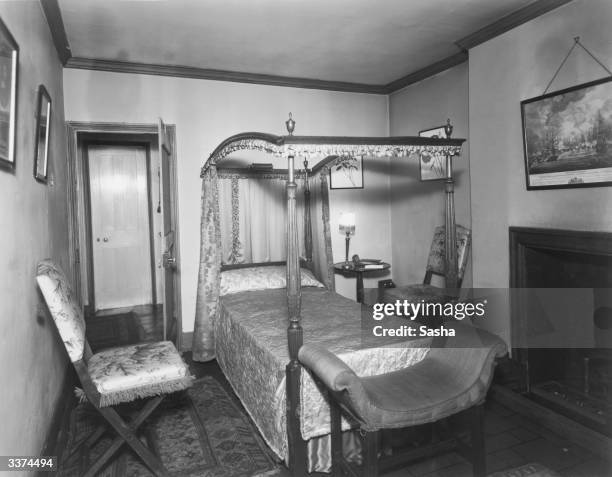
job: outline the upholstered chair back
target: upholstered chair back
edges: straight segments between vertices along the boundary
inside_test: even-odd
[[[83,312],[77,302],[67,279],[61,268],[48,258],[39,263],[37,269],[37,281],[46,303],[72,362],[83,359],[85,347],[85,323]]]
[[[427,264],[426,271],[432,273],[439,275],[445,275],[445,226],[440,226],[435,229]],[[458,278],[461,282],[463,278],[467,264],[471,242],[471,230],[458,224],[456,226],[458,270]]]

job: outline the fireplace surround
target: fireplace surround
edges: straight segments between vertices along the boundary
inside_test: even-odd
[[[518,391],[537,402],[601,433],[612,437],[612,233],[519,227],[510,227],[510,266],[512,358],[520,375]],[[544,344],[533,345],[532,336],[549,321],[558,332],[557,337]],[[579,346],[570,341],[577,334],[581,334]],[[534,298],[537,294],[537,307],[532,306]],[[559,311],[559,301],[567,304]]]

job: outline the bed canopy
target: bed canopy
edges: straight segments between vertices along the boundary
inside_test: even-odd
[[[328,191],[326,178],[330,167],[339,159],[348,156],[407,158],[412,157],[418,160],[419,154],[440,155],[446,157],[446,174],[443,187],[445,195],[445,244],[456,244],[455,226],[454,186],[452,158],[460,154],[464,139],[450,138],[452,127],[449,121],[445,129],[447,138],[435,138],[408,136],[396,137],[293,136],[295,124],[291,117],[286,123],[289,134],[284,136],[255,132],[245,132],[227,138],[212,152],[201,170],[202,188],[201,252],[193,348],[193,360],[205,361],[214,358],[214,340],[211,323],[214,318],[219,297],[219,282],[224,260],[221,253],[223,247],[220,229],[219,178],[228,174],[228,159],[234,152],[257,151],[287,159],[287,169],[245,170],[243,165],[233,177],[256,175],[260,178],[280,179],[284,181],[284,209],[286,216],[286,272],[288,318],[287,341],[290,359],[286,369],[288,459],[294,475],[305,469],[306,449],[300,433],[299,399],[301,367],[298,361],[298,351],[304,341],[300,322],[301,304],[300,266],[304,264],[323,261],[314,256],[321,247],[331,256],[331,240],[320,242],[320,246],[313,247],[313,229],[317,228],[321,216],[329,229],[329,210],[314,211],[311,207],[311,193],[320,194],[326,200]],[[446,288],[455,288],[457,283],[457,259],[456,246],[445,246]],[[303,203],[298,205],[298,181],[303,189]],[[319,178],[320,188],[311,187],[314,178]],[[321,160],[310,169],[309,162],[316,158]],[[237,213],[232,209],[232,221],[236,222]],[[299,241],[301,227],[304,239]],[[330,232],[322,226],[323,234]],[[237,228],[228,227],[235,233]],[[231,193],[237,194],[234,186]]]

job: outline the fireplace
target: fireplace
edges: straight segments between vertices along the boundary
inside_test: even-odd
[[[612,437],[612,233],[516,227],[510,227],[510,262],[511,314],[513,359],[518,365],[520,376],[520,391],[530,398],[599,432]]]

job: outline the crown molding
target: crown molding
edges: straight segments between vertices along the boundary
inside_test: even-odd
[[[390,83],[385,85],[386,93],[389,94],[396,92],[405,87],[423,80],[442,72],[467,61],[469,57],[467,50],[448,57],[425,67]]]
[[[47,21],[58,56],[62,65],[66,65],[66,63],[71,56],[71,51],[58,2],[58,0],[40,0],[40,4],[42,8]]]
[[[465,51],[485,42],[529,21],[544,14],[568,3],[573,0],[537,0],[532,3],[514,12],[509,14],[477,31],[455,42],[458,47]]]
[[[114,72],[178,77],[298,88],[385,95],[393,93],[405,87],[428,78],[460,64],[468,60],[468,50],[535,18],[570,2],[572,0],[538,0],[514,12],[455,42],[461,51],[387,84],[368,84],[314,79],[212,69],[175,65],[151,64],[113,60],[72,57],[60,11],[58,0],[39,0],[45,13],[60,60],[66,68],[83,69]]]
[[[71,57],[66,64],[66,68],[84,69],[114,72],[166,76],[234,82],[300,88],[374,94],[386,94],[385,85],[375,85],[367,84],[292,77],[201,68],[175,65],[166,65],[137,63],[131,62]]]

